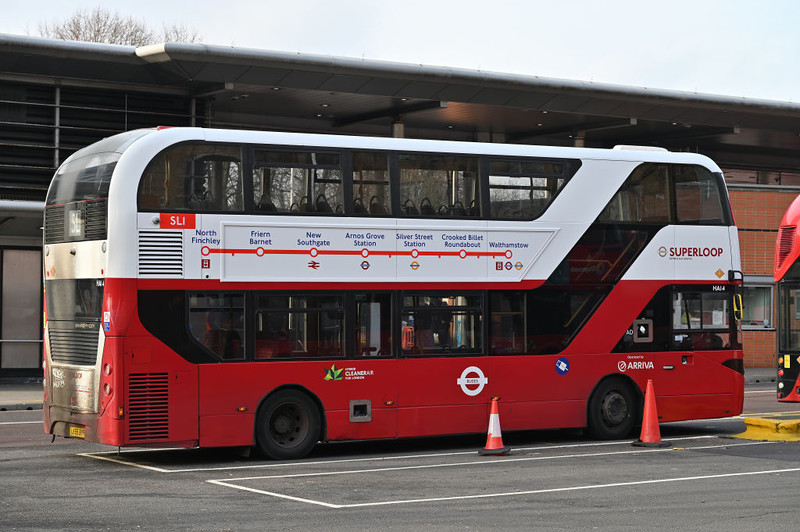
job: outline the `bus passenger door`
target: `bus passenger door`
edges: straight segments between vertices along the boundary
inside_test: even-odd
[[[485,431],[490,393],[487,377],[494,363],[481,355],[485,348],[483,340],[482,294],[474,293],[409,292],[402,295],[401,306],[401,355],[397,367],[398,437],[408,437]]]
[[[392,354],[392,294],[388,292],[357,292],[352,295],[354,304],[349,305],[353,310],[353,357],[325,370],[326,388],[336,392],[327,395],[328,439],[393,438],[397,436],[397,391],[398,387],[397,360]]]

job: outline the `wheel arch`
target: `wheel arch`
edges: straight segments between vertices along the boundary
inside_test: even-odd
[[[592,398],[600,387],[605,383],[609,381],[620,381],[626,384],[633,392],[636,398],[637,414],[635,421],[635,425],[640,425],[642,418],[644,402],[644,392],[636,381],[628,375],[621,373],[610,373],[599,379],[595,384],[587,397],[585,406],[586,412],[586,421],[587,427],[589,422],[589,410]]]
[[[308,396],[315,403],[320,415],[320,428],[319,441],[327,441],[327,423],[326,412],[322,402],[319,396],[306,387],[298,384],[290,384],[292,383],[279,386],[271,390],[262,397],[259,402],[256,410],[256,414],[253,425],[253,430],[254,444],[256,436],[258,413],[260,412],[263,404],[270,398],[282,392],[291,390],[301,392]]]

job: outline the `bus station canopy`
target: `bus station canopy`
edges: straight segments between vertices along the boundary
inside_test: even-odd
[[[794,103],[605,84],[412,64],[198,44],[167,43],[138,47],[64,41],[0,34],[0,79],[180,95],[203,103],[205,126],[388,136],[393,134],[420,138],[599,147],[627,144],[662,146],[671,150],[697,151],[715,158],[720,164],[795,169],[800,167],[796,153],[800,139],[800,105]]]

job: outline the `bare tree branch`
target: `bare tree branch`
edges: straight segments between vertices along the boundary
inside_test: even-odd
[[[202,36],[195,31],[189,29],[183,24],[164,25],[162,33],[158,33],[152,29],[142,20],[137,20],[131,16],[124,17],[116,12],[112,13],[98,7],[90,11],[78,10],[69,18],[61,22],[40,22],[37,27],[40,36],[55,39],[139,46],[161,42],[185,42],[192,43],[202,41]]]

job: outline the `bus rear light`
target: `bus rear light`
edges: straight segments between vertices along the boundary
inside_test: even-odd
[[[104,366],[104,372],[106,376],[111,375],[112,371],[112,368],[110,364],[106,363]]]
[[[782,370],[781,368],[778,372],[779,377],[780,376],[783,376],[784,374],[783,368]]]
[[[124,409],[121,405],[118,410],[118,414],[119,418],[123,418],[124,416]]]
[[[784,384],[785,383],[781,382],[777,384],[779,389],[783,389],[784,388]]]
[[[236,408],[237,412],[243,413],[247,411],[249,407],[243,406]]]
[[[106,395],[111,395],[112,389],[110,385],[111,384],[106,383],[104,386],[104,391]]]

